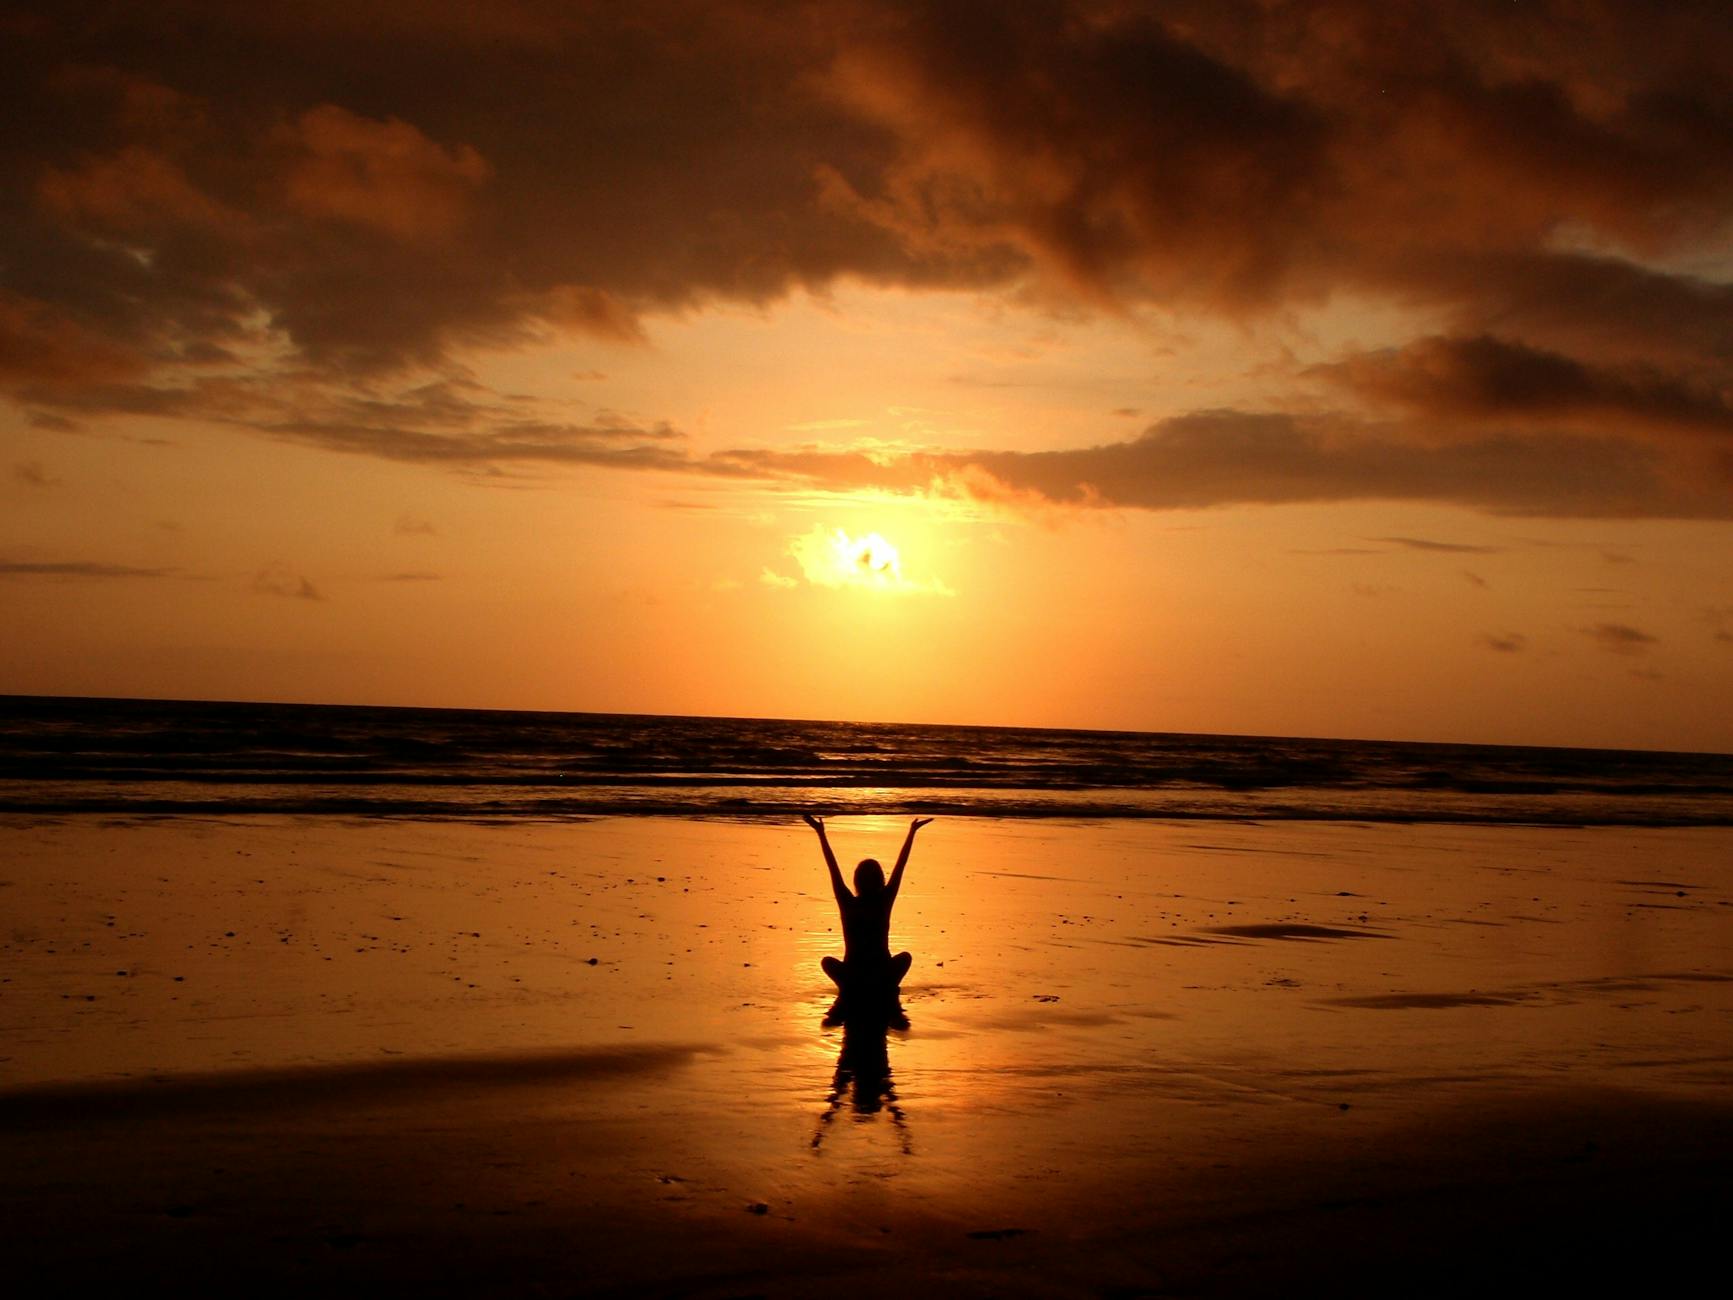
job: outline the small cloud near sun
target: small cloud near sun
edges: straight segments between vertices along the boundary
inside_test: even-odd
[[[853,538],[844,530],[815,526],[810,532],[794,537],[785,550],[797,563],[803,576],[810,585],[832,588],[858,588],[908,594],[954,595],[941,580],[913,581],[904,574],[899,549],[875,531]],[[797,585],[797,580],[765,569],[760,580],[769,586],[786,587]]]

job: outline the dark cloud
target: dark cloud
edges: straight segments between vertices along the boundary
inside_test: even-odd
[[[172,568],[152,568],[104,562],[42,562],[0,561],[0,578],[61,577],[95,579],[161,578],[175,575],[178,571]]]
[[[1422,299],[1445,308],[1463,334],[1495,333],[1539,346],[1625,361],[1651,360],[1666,365],[1725,367],[1733,358],[1733,285],[1687,274],[1654,269],[1610,257],[1529,249],[1431,255],[1406,262],[1398,273]]]
[[[1488,649],[1501,653],[1520,653],[1527,647],[1527,638],[1519,633],[1510,632],[1502,634],[1482,634],[1479,643]]]
[[[1620,623],[1604,622],[1582,630],[1584,634],[1610,653],[1629,655],[1643,653],[1651,646],[1658,643],[1658,638],[1633,626]]]
[[[530,462],[627,468],[687,469],[679,432],[664,424],[642,424],[603,410],[584,425],[546,418],[530,400],[502,397],[467,379],[445,379],[402,388],[318,383],[305,377],[280,381],[250,377],[209,377],[178,385],[92,385],[62,393],[33,393],[34,399],[92,415],[121,414],[188,419],[231,425],[283,441],[411,463],[477,466]]]
[[[1439,502],[1504,514],[1564,517],[1733,518],[1733,497],[1710,479],[1685,473],[1653,445],[1603,435],[1491,433],[1440,440],[1402,423],[1371,423],[1339,415],[1299,416],[1226,410],[1201,412],[1161,421],[1133,440],[1051,451],[916,451],[894,454],[831,448],[742,449],[696,457],[679,430],[602,411],[583,424],[547,419],[529,399],[502,397],[468,380],[422,383],[403,390],[212,377],[179,387],[132,385],[93,387],[56,399],[79,412],[191,417],[325,450],[492,473],[502,466],[582,466],[754,479],[832,490],[873,488],[905,493],[937,493],[1012,506],[1171,509],[1251,504],[1394,500]],[[1494,554],[1504,548],[1402,536],[1371,539],[1412,550],[1454,554]],[[432,531],[423,521],[398,522],[398,532]]]
[[[1478,588],[1486,589],[1489,585],[1487,578],[1470,570],[1461,570],[1462,575],[1465,581]]]
[[[1722,70],[1731,38],[1714,5],[1536,4],[1513,16],[1406,7],[1399,20],[1371,0],[1296,8],[1184,3],[722,3],[676,0],[627,6],[520,0],[509,22],[429,21],[427,4],[297,5],[292,23],[273,7],[182,2],[133,9],[74,3],[25,5],[8,41],[9,164],[20,187],[5,211],[10,246],[29,255],[8,268],[13,343],[35,346],[33,369],[76,373],[222,355],[244,339],[260,311],[312,361],[351,368],[429,359],[455,343],[512,340],[550,324],[633,339],[639,312],[723,298],[759,300],[845,275],[905,284],[1003,285],[1032,273],[1101,301],[1159,300],[1247,310],[1348,286],[1436,298],[1472,319],[1601,318],[1632,328],[1604,286],[1584,300],[1582,255],[1558,251],[1555,235],[1566,224],[1648,255],[1713,232],[1733,195],[1728,169],[1705,165],[1733,142]],[[1636,297],[1709,295],[1698,312],[1651,311],[1677,334],[1686,315],[1726,342],[1725,289],[1601,256],[1644,281]]]
[[[416,516],[406,514],[399,517],[395,522],[393,530],[399,536],[438,536],[438,530],[432,522]]]
[[[1055,451],[930,452],[892,458],[845,451],[735,451],[716,458],[717,465],[741,472],[838,489],[936,490],[1010,504],[1158,509],[1361,500],[1417,500],[1462,505],[1503,514],[1569,517],[1733,518],[1733,498],[1715,485],[1676,480],[1655,451],[1619,440],[1566,436],[1492,436],[1439,443],[1409,439],[1387,429],[1342,419],[1215,411],[1166,420],[1132,441]],[[1427,539],[1385,539],[1425,548]]]
[[[628,342],[640,336],[638,313],[721,297],[759,301],[849,272],[914,283],[980,280],[945,256],[911,257],[880,231],[819,202],[819,167],[844,175],[873,172],[886,154],[883,133],[846,112],[817,86],[837,39],[806,5],[773,12],[708,4],[570,5],[529,1],[517,7],[532,38],[501,41],[471,23],[424,24],[421,5],[367,5],[365,18],[309,5],[292,24],[248,7],[183,2],[147,14],[79,4],[41,6],[36,21],[8,42],[6,110],[15,195],[0,212],[11,250],[0,308],[0,376],[21,368],[37,383],[119,379],[172,362],[206,363],[243,348],[263,324],[322,370],[354,373],[438,360],[454,346],[516,342],[561,327]]]
[[[380,581],[399,583],[412,583],[436,581],[441,580],[441,575],[430,572],[412,571],[381,575]]]
[[[476,431],[440,431],[387,422],[292,418],[255,426],[273,436],[330,450],[369,455],[404,462],[485,465],[503,462],[534,462],[640,469],[685,468],[684,454],[655,444],[677,436],[665,426],[647,428],[533,423],[514,423]]]
[[[1733,438],[1733,403],[1724,389],[1666,374],[1653,365],[1593,366],[1563,355],[1484,335],[1468,338],[1430,337],[1397,350],[1363,355],[1320,370],[1360,395],[1458,424],[1510,426],[1514,422],[1554,427],[1562,422],[1577,427],[1615,432],[1634,430],[1673,431]]]
[[[854,180],[832,173],[832,202],[916,251],[1001,244],[1066,286],[1103,299],[1145,295],[1239,306],[1269,302],[1294,276],[1294,247],[1272,231],[1312,228],[1329,205],[1331,123],[1315,105],[1263,82],[1256,71],[1212,55],[1148,12],[1047,3],[1008,5],[935,3],[870,7],[834,61],[830,85],[842,104],[891,133],[895,152],[878,174]]]
[[[436,465],[524,462],[694,469],[671,429],[512,411],[472,394],[369,396],[369,386],[431,371],[446,377],[465,348],[513,346],[570,332],[637,347],[648,315],[854,282],[1015,292],[1110,312],[1147,304],[1242,319],[1350,294],[1422,311],[1445,335],[1339,363],[1328,375],[1409,427],[1322,427],[1290,415],[1168,422],[1134,442],[1046,454],[983,453],[937,466],[1048,500],[1145,506],[1398,497],[1521,512],[1724,515],[1733,453],[1688,462],[1636,440],[1733,434],[1733,286],[1689,272],[1733,213],[1731,27],[1715,3],[1574,0],[1512,5],[1396,6],[1365,0],[1296,5],[934,0],[657,0],[633,5],[526,0],[481,10],[449,1],[279,6],[172,0],[146,7],[62,1],[14,6],[0,65],[0,388],[58,424],[120,412],[200,416],[320,448]],[[813,477],[860,481],[871,474],[832,458]]]

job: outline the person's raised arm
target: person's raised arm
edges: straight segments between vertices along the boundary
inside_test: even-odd
[[[840,872],[833,850],[829,844],[823,819],[811,814],[803,814],[803,819],[814,829],[818,836],[834,893],[840,906],[845,904],[845,900],[850,897]]]
[[[916,833],[921,827],[931,822],[933,818],[918,818],[913,820],[901,849],[892,874],[887,885],[888,902],[894,902],[900,886],[906,865],[910,856]]]

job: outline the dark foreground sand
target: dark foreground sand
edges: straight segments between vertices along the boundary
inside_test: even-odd
[[[0,1220],[8,1279],[29,1295],[148,1288],[196,1294],[1132,1295],[1511,1293],[1600,1284],[1676,1292],[1718,1275],[1733,1189],[1733,927],[1726,833],[1324,826],[1077,826],[942,822],[921,846],[896,928],[921,958],[909,980],[907,1031],[863,1035],[820,1026],[826,990],[814,962],[836,939],[806,836],[784,828],[648,821],[505,828],[261,821],[5,825]],[[842,823],[839,849],[889,853],[894,826]]]

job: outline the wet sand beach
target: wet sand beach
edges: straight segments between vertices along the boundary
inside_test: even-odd
[[[881,1034],[822,1025],[831,989],[817,965],[841,940],[812,837],[800,826],[650,818],[500,825],[290,818],[12,819],[2,827],[0,1198],[8,1258],[34,1294],[168,1277],[192,1293],[414,1290],[429,1294],[961,1294],[1092,1295],[1504,1291],[1591,1280],[1677,1286],[1712,1254],[1733,1183],[1733,905],[1726,829],[942,820],[923,834],[893,924],[892,943],[917,955],[903,998],[910,1025]],[[904,822],[863,816],[832,823],[839,857],[891,856]]]

